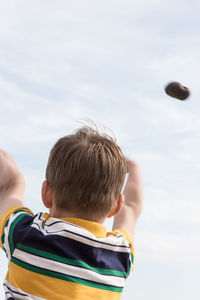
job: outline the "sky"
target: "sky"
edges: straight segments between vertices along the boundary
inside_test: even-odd
[[[200,109],[199,97],[200,93],[199,76],[200,47],[199,20],[200,2],[196,0],[161,0],[100,0],[57,0],[40,0],[0,1],[0,148],[9,152],[15,159],[25,176],[27,184],[25,197],[27,206],[35,212],[44,211],[40,195],[41,184],[45,177],[45,169],[50,149],[59,137],[69,134],[81,125],[83,120],[91,119],[101,127],[105,126],[113,133],[125,154],[139,163],[142,172],[144,197],[144,206],[142,214],[138,221],[135,242],[135,269],[127,281],[121,300],[137,300],[200,299],[199,275],[200,269],[200,123],[199,113]],[[164,88],[169,81],[178,81],[191,89],[191,97],[185,101],[179,101],[164,94]],[[0,300],[4,297],[2,285],[6,273],[7,263],[4,253],[0,251]],[[112,223],[106,222],[108,230]]]

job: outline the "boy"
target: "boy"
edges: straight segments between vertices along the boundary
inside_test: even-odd
[[[134,253],[132,242],[134,238],[136,222],[142,207],[141,184],[139,171],[137,166],[134,162],[125,159],[121,150],[112,138],[107,135],[102,135],[90,127],[83,127],[73,134],[59,139],[51,150],[46,170],[46,179],[43,183],[42,190],[42,199],[45,206],[49,209],[49,213],[39,213],[35,215],[28,209],[24,207],[24,200],[25,180],[11,156],[4,151],[0,151],[0,231],[1,239],[0,244],[6,253],[9,260],[8,272],[4,284],[6,299],[57,299],[61,300],[92,299],[120,299],[125,280],[129,274],[133,263]],[[102,223],[108,218],[114,216],[113,232],[107,232]],[[127,169],[129,174],[123,194],[121,192]]]

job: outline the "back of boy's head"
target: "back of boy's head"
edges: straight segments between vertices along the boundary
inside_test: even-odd
[[[122,152],[115,140],[106,134],[101,134],[95,129],[86,126],[76,131],[74,134],[60,138],[51,150],[46,170],[46,178],[50,185],[52,190],[55,203],[57,208],[72,212],[87,219],[96,220],[105,217],[109,214],[121,192],[125,177],[126,171],[126,163]]]

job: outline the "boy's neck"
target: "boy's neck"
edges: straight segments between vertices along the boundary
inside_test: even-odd
[[[67,211],[61,210],[56,209],[56,210],[49,209],[49,212],[52,217],[59,218],[77,218],[98,223],[103,224],[106,218],[102,218],[97,220],[95,219],[85,217],[82,215],[81,215]]]

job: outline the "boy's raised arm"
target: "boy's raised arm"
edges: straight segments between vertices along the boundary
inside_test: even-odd
[[[24,198],[25,184],[25,180],[23,175],[18,168],[13,158],[6,152],[2,150],[0,150],[0,216],[9,208],[13,206],[24,206]]]
[[[133,241],[135,236],[136,222],[141,212],[142,208],[142,188],[140,170],[138,166],[135,162],[132,161],[127,159],[127,164],[128,178],[123,192],[125,199],[124,205],[123,206],[119,213],[114,217],[113,230],[116,229],[120,229],[124,230],[129,234],[132,241]]]

